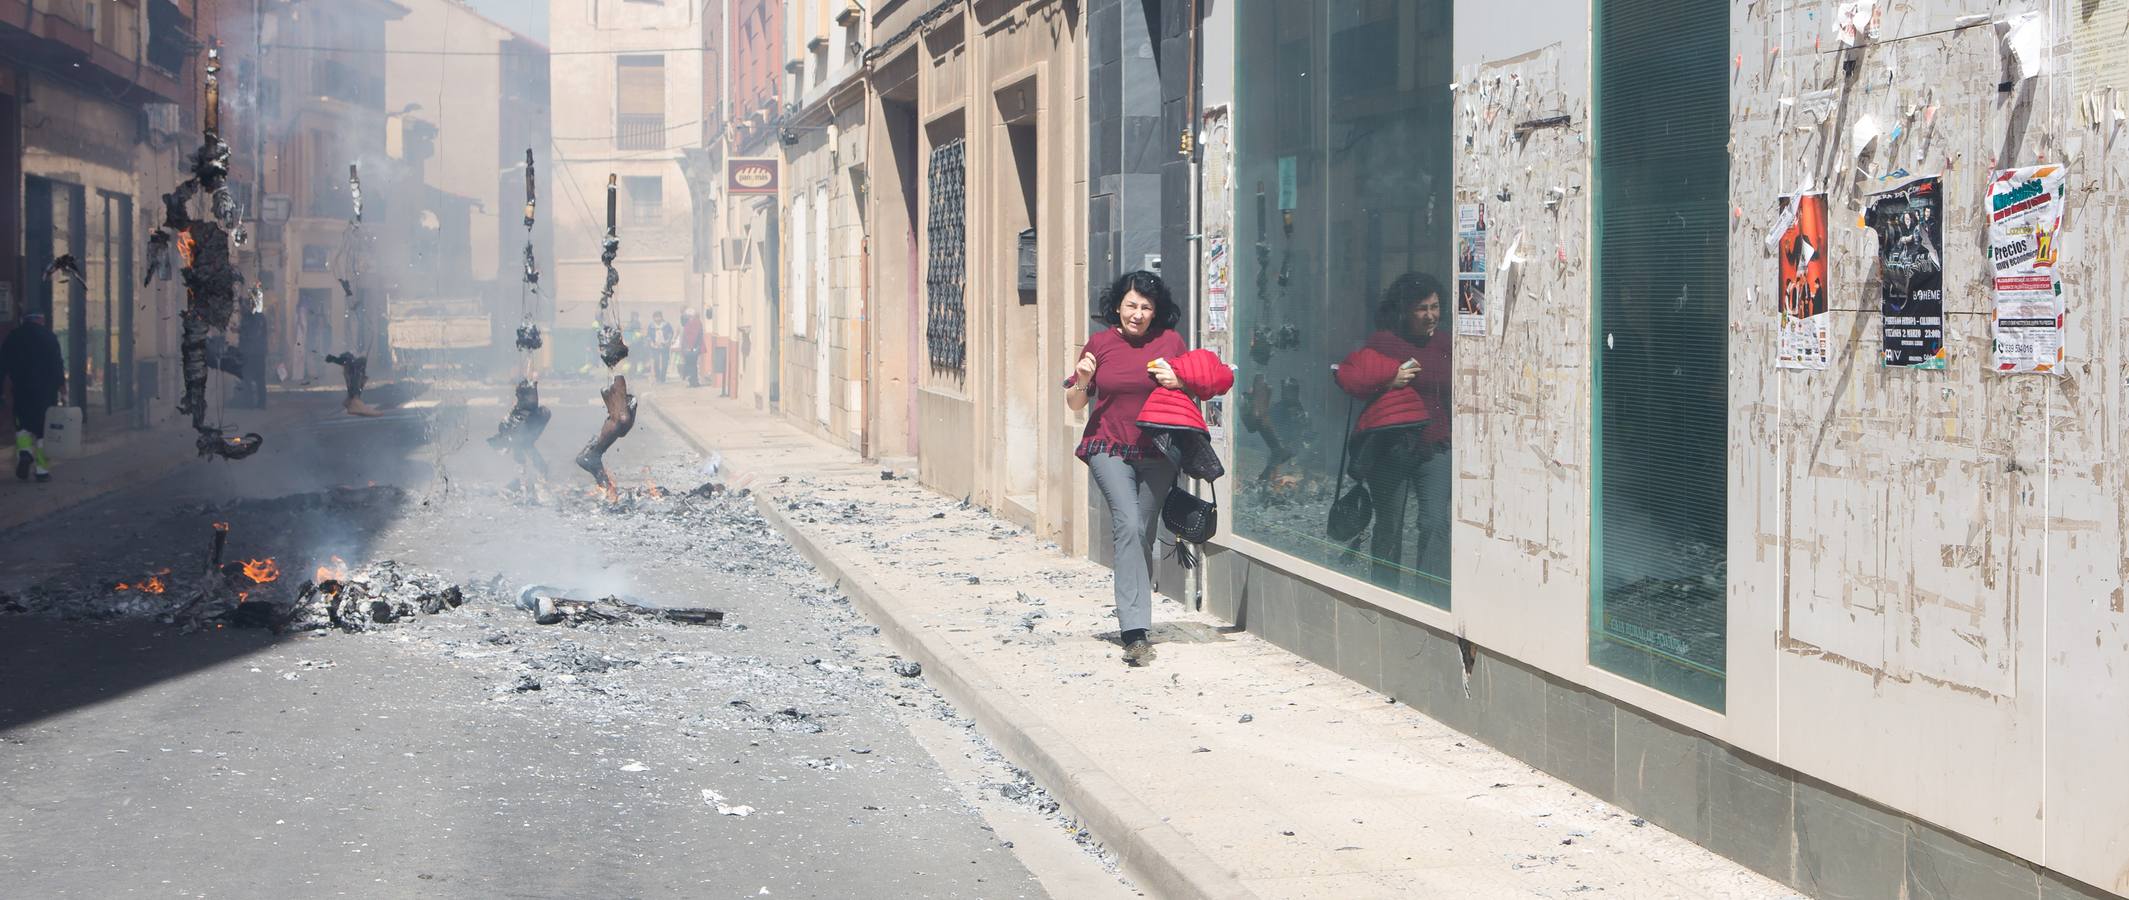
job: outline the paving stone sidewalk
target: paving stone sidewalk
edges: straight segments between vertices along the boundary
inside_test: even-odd
[[[1762,898],[1798,896],[1783,887],[1312,663],[1164,598],[1156,607],[1159,660],[1147,669],[1127,669],[1114,644],[1107,569],[1069,556],[1018,527],[899,477],[883,481],[880,468],[767,415],[701,390],[653,392],[646,406],[706,454],[720,454],[734,484],[753,487],[767,513],[881,625],[884,634],[1020,764],[1028,768],[1124,860],[1126,873],[1150,895],[1167,897],[1507,897]]]

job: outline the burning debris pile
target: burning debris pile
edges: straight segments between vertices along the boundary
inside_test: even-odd
[[[334,568],[320,567],[315,578],[300,585],[293,603],[263,608],[237,624],[260,624],[282,632],[294,632],[333,629],[351,633],[361,632],[425,615],[435,615],[461,606],[468,600],[463,587],[428,572],[406,568],[390,560],[380,561],[351,574],[338,569],[341,560],[334,558]],[[246,607],[261,604],[244,603],[231,612],[235,616],[243,617]]]
[[[180,347],[184,386],[177,411],[190,416],[199,455],[234,460],[250,456],[258,451],[264,439],[255,432],[229,438],[220,427],[209,426],[206,384],[209,367],[225,368],[208,360],[209,329],[226,330],[234,313],[244,279],[231,260],[232,248],[247,242],[236,205],[227,184],[232,149],[219,137],[219,51],[210,49],[206,66],[203,143],[191,157],[191,175],[172,192],[164,195],[164,223],[150,236],[147,283],[169,268],[173,249],[182,262],[182,279],[187,292],[187,305],[181,316]],[[203,192],[209,197],[210,211],[208,219],[192,219],[190,203]]]

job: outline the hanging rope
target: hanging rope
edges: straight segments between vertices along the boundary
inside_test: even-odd
[[[367,237],[363,229],[363,197],[358,165],[350,162],[348,181],[352,209],[349,226],[344,234],[340,253],[335,262],[336,276],[342,290],[346,324],[346,350],[339,354],[325,356],[326,362],[341,366],[346,387],[345,410],[352,415],[373,417],[381,415],[380,411],[363,401],[362,394],[366,386],[368,356],[372,346],[370,318],[367,314],[364,300],[354,287],[362,273],[362,265],[367,249]]]
[[[537,296],[539,275],[535,254],[533,236],[537,204],[533,150],[527,147],[525,165],[525,201],[523,215],[526,237],[523,252],[523,276],[521,282],[521,320],[516,333],[520,377],[515,388],[513,406],[499,427],[496,436],[487,439],[491,447],[511,453],[521,466],[520,482],[529,497],[533,495],[533,473],[545,475],[547,469],[544,459],[537,450],[536,443],[551,417],[551,411],[540,406],[533,354],[544,345],[540,330],[533,318],[530,298]]]
[[[610,173],[607,184],[606,230],[602,243],[601,259],[605,269],[605,279],[596,316],[598,352],[610,371],[628,356],[613,300],[620,279],[614,264],[620,245],[617,232],[617,176]],[[607,415],[598,434],[577,455],[575,463],[592,476],[597,484],[613,496],[615,488],[603,462],[604,453],[634,426],[637,399],[628,392],[624,375],[615,374],[612,384],[600,391]]]

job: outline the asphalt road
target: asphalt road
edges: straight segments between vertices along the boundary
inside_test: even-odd
[[[634,498],[617,511],[583,495],[587,481],[567,460],[599,423],[586,385],[549,385],[544,394],[557,413],[542,443],[562,492],[530,504],[499,489],[513,469],[483,445],[503,409],[465,403],[506,389],[445,393],[373,421],[331,415],[276,436],[251,461],[188,464],[164,479],[0,534],[0,591],[101,586],[171,567],[179,580],[202,565],[213,521],[229,521],[233,557],[273,557],[287,574],[277,590],[338,555],[352,568],[386,558],[485,589],[463,608],[362,634],[178,629],[138,615],[100,622],[0,616],[0,864],[10,896],[951,897],[1036,897],[1105,879],[1099,854],[1077,848],[1054,810],[919,678],[904,677],[871,629],[736,497],[686,498],[703,464],[647,414],[608,459]],[[535,626],[507,597],[527,582],[727,611],[727,625]]]

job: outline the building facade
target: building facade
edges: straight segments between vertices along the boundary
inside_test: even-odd
[[[761,410],[780,406],[785,336],[782,290],[784,271],[782,127],[787,116],[785,61],[787,4],[776,0],[724,0],[716,45],[722,48],[724,62],[717,105],[712,112],[704,171],[712,196],[716,261],[709,274],[711,302],[706,308],[708,352],[713,381],[724,395],[746,399]]]
[[[386,0],[355,0],[332,6],[224,3],[221,31],[254,46],[260,78],[245,92],[246,107],[228,115],[250,132],[260,160],[256,203],[245,207],[260,237],[256,269],[264,288],[270,329],[269,368],[298,384],[334,383],[342,376],[323,357],[342,352],[367,352],[373,379],[392,373],[391,335],[385,324],[389,299],[408,259],[406,242],[397,239],[408,223],[406,204],[397,202],[408,168],[387,151],[386,128],[399,129],[405,112],[387,109],[386,27],[409,14],[406,6]],[[354,166],[364,186],[361,232],[352,228],[355,206],[349,167]],[[354,292],[351,304],[343,278]]]
[[[2114,450],[2123,293],[2098,246],[2124,226],[2103,98],[2129,79],[2106,39],[2129,19],[2124,2],[1976,11],[1956,3],[1879,4],[1843,25],[1833,4],[1244,2],[1204,5],[1202,102],[1194,103],[1198,202],[1194,337],[1238,365],[1236,391],[1211,411],[1230,466],[1217,498],[1229,518],[1200,582],[1168,577],[1167,589],[1296,652],[1813,896],[2091,896],[2129,893],[2129,777],[2114,760],[2129,737],[2129,613],[2123,612],[2124,471]],[[1429,427],[1353,436],[1351,411],[1372,401],[1363,350],[1419,359]],[[1374,515],[1356,532],[1331,512],[1357,480],[1372,491]],[[2053,283],[2069,309],[2059,318],[2016,312]],[[1124,1],[1124,17],[1159,21],[1164,4]],[[2029,259],[2041,273],[1994,280]]]
[[[61,404],[82,410],[85,436],[89,438],[167,418],[177,372],[176,314],[184,304],[182,288],[165,280],[142,287],[138,267],[149,230],[161,220],[160,196],[179,181],[182,155],[198,147],[199,80],[204,55],[193,32],[203,4],[150,0],[144,3],[96,4],[12,0],[0,4],[0,241],[0,335],[29,311],[43,312],[60,338],[69,373]],[[51,261],[67,254],[78,260],[85,278],[43,277]]]
[[[655,311],[676,323],[683,307],[702,308],[703,284],[695,257],[694,200],[682,161],[700,133],[705,100],[703,3],[651,4],[621,0],[553,3],[550,16],[554,195],[544,207],[555,220],[552,284],[556,305],[554,366],[565,369],[593,369],[592,332],[605,269],[599,260],[609,175],[618,178],[617,224],[622,247],[616,265],[622,279],[615,301],[620,318],[649,323]],[[649,356],[647,344],[627,365],[638,372]]]
[[[513,367],[512,334],[522,320],[553,327],[553,299],[526,287],[522,279],[523,248],[529,237],[522,218],[525,152],[531,149],[541,185],[552,183],[541,161],[552,159],[547,48],[452,0],[407,0],[408,15],[387,24],[386,39],[391,50],[386,69],[387,155],[406,171],[392,205],[410,208],[394,241],[409,248],[405,271],[388,310],[396,351],[405,359],[506,371]],[[552,206],[538,212],[530,238],[542,269],[552,257]]]
[[[784,173],[781,187],[784,307],[781,408],[793,422],[861,453],[867,450],[865,265],[867,246],[863,208],[868,183],[865,83],[859,75],[869,32],[860,7],[838,0],[804,0],[786,5],[784,50],[791,105],[778,130]]]
[[[922,482],[950,496],[968,498],[1069,547],[1083,542],[1088,511],[1085,471],[1073,456],[1084,421],[1064,408],[1055,388],[1089,333],[1085,26],[1077,6],[1061,2],[928,3],[883,3],[872,11],[868,102],[869,288],[871,446],[877,456],[914,456]]]

